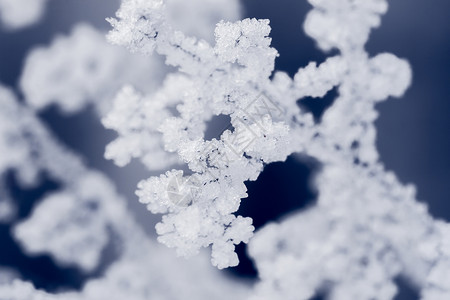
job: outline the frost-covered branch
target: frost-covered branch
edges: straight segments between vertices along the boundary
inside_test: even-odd
[[[0,166],[0,175],[4,176],[6,172],[13,171],[18,174],[20,182],[29,185],[39,184],[37,174],[45,173],[61,186],[58,190],[45,196],[33,211],[30,217],[13,227],[13,234],[27,253],[34,254],[46,253],[51,255],[58,264],[76,266],[89,273],[97,267],[103,250],[110,239],[114,239],[118,256],[102,277],[91,281],[79,292],[67,292],[59,294],[51,294],[36,290],[31,284],[18,279],[11,283],[0,282],[0,296],[9,299],[124,299],[128,297],[135,299],[179,299],[179,293],[189,298],[208,299],[227,299],[230,292],[238,299],[243,299],[248,289],[225,279],[200,258],[194,261],[174,261],[172,257],[145,235],[128,210],[125,201],[117,193],[111,181],[101,173],[86,168],[80,158],[57,142],[31,109],[19,103],[11,92],[2,87],[0,91],[0,148],[3,154]],[[197,279],[212,287],[206,290],[197,286]]]
[[[149,51],[155,48],[162,54],[167,54],[167,62],[179,67],[186,75],[178,75],[184,84],[177,85],[177,93],[166,93],[173,85],[157,93],[155,99],[144,100],[142,109],[132,109],[139,115],[148,111],[154,114],[151,103],[162,106],[161,95],[167,105],[177,104],[176,109],[180,116],[166,117],[164,122],[155,124],[145,123],[147,133],[160,131],[167,151],[176,152],[195,174],[198,190],[190,206],[181,208],[166,194],[168,184],[173,181],[184,180],[178,171],[169,172],[158,179],[154,178],[140,184],[138,194],[142,202],[147,204],[151,211],[169,213],[157,227],[161,242],[177,249],[179,254],[188,256],[197,252],[200,247],[213,244],[213,264],[221,268],[238,264],[233,245],[248,241],[253,228],[249,219],[232,215],[239,207],[240,199],[246,197],[245,180],[255,180],[264,163],[286,159],[286,141],[282,138],[287,136],[288,128],[280,122],[274,122],[270,116],[261,119],[259,124],[249,119],[250,114],[258,114],[257,110],[264,100],[257,85],[263,85],[273,69],[277,52],[269,46],[270,40],[267,36],[270,30],[267,21],[246,20],[235,23],[220,23],[216,30],[216,47],[212,48],[204,41],[197,42],[194,38],[185,38],[180,32],[172,30],[163,20],[162,7],[156,2],[141,2],[142,7],[137,8],[125,1],[117,15],[122,17],[122,21],[111,21],[117,30],[110,34],[110,39],[118,43],[128,43],[133,50]],[[226,131],[220,140],[205,141],[202,137],[206,122],[218,114],[231,114],[234,132]],[[254,140],[247,150],[254,156],[247,160],[243,155],[242,137]],[[139,16],[139,10],[150,8],[149,15]],[[141,31],[144,26],[154,34]],[[105,119],[106,124],[111,127],[110,119]],[[263,143],[267,151],[261,151]],[[248,136],[249,129],[254,136]],[[149,28],[155,23],[155,28]]]

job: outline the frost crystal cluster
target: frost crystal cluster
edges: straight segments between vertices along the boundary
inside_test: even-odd
[[[379,159],[375,144],[375,104],[391,96],[400,97],[411,82],[411,72],[407,62],[387,52],[371,57],[363,50],[372,28],[379,26],[381,15],[387,11],[387,1],[309,0],[314,7],[305,20],[305,30],[323,50],[339,49],[339,55],[329,58],[321,64],[313,63],[299,70],[293,79],[283,72],[273,73],[277,51],[270,47],[269,20],[247,19],[233,23],[221,21],[215,29],[215,46],[175,30],[167,18],[163,1],[123,1],[116,18],[110,21],[114,28],[108,37],[113,43],[126,46],[133,52],[148,54],[155,52],[166,57],[166,63],[177,68],[179,72],[170,75],[157,93],[145,97],[127,87],[116,98],[115,107],[105,120],[105,125],[118,131],[122,140],[141,132],[143,144],[135,143],[126,150],[146,156],[146,143],[155,145],[158,136],[167,152],[176,154],[189,168],[190,174],[186,175],[180,170],[173,170],[139,183],[137,194],[151,212],[165,214],[156,228],[160,242],[176,249],[180,255],[189,256],[206,246],[212,245],[212,263],[220,268],[237,265],[238,260],[234,250],[235,245],[250,240],[253,230],[250,218],[234,215],[246,193],[245,181],[256,180],[264,165],[283,160],[292,153],[304,153],[322,162],[322,169],[316,180],[319,198],[316,206],[278,224],[271,224],[262,229],[250,243],[250,254],[256,262],[261,280],[256,287],[255,299],[308,299],[321,289],[328,288],[331,299],[392,299],[397,291],[392,281],[401,274],[409,277],[423,288],[423,298],[447,298],[450,287],[449,275],[448,225],[429,216],[424,205],[416,201],[414,187],[402,185],[393,174],[385,170]],[[296,101],[305,97],[322,97],[335,86],[340,94],[318,123],[311,116],[297,107]],[[230,115],[232,130],[226,130],[218,139],[204,140],[204,134],[207,122],[217,115]],[[125,113],[135,122],[113,122]],[[174,197],[174,193],[187,192],[185,186],[189,189],[187,197]],[[125,103],[132,98],[129,110],[124,111]],[[123,155],[124,148],[115,150],[117,156]],[[154,115],[165,116],[161,123]]]
[[[120,253],[102,277],[91,280],[78,292],[47,293],[20,279],[0,285],[0,298],[11,299],[218,299],[289,300],[310,299],[320,292],[335,300],[394,299],[397,289],[394,280],[400,276],[408,278],[421,290],[421,300],[450,300],[450,224],[431,218],[425,205],[417,200],[414,185],[404,185],[380,163],[375,143],[376,104],[390,97],[401,97],[412,81],[409,63],[386,52],[370,57],[364,48],[372,29],[379,26],[381,17],[387,10],[387,0],[308,0],[313,8],[306,17],[304,28],[322,50],[339,50],[321,63],[312,62],[298,71],[293,78],[283,72],[274,72],[277,50],[271,47],[269,20],[246,19],[237,21],[237,1],[181,0],[123,0],[115,18],[108,19],[113,28],[106,38],[115,46],[106,43],[101,33],[87,25],[78,25],[68,37],[57,37],[50,46],[33,50],[26,61],[20,84],[25,100],[21,102],[6,88],[0,87],[0,176],[4,178],[12,170],[24,186],[36,185],[40,174],[44,173],[62,186],[57,191],[47,194],[28,218],[13,227],[14,235],[28,254],[48,253],[60,266],[76,266],[88,273],[98,268],[103,253],[112,239],[120,240]],[[106,128],[115,130],[119,137],[106,147],[105,157],[123,167],[136,157],[151,171],[166,172],[139,182],[136,194],[152,213],[164,215],[156,227],[159,242],[175,250],[179,256],[192,257],[188,260],[179,260],[143,233],[109,179],[104,175],[87,167],[82,159],[59,143],[37,117],[37,111],[56,103],[64,112],[73,113],[91,104],[96,107]],[[322,163],[315,180],[318,198],[314,206],[264,227],[255,234],[251,217],[235,215],[247,195],[246,181],[256,181],[266,164],[283,161],[292,153],[302,153]],[[246,242],[259,274],[259,281],[252,287],[232,281],[206,263],[203,248],[211,246],[211,263],[219,269],[239,265],[234,246]],[[337,88],[338,96],[319,121],[296,104],[306,97],[320,98]],[[220,115],[230,116],[231,124],[217,138],[205,139],[205,132],[211,120]],[[0,222],[7,222],[14,214],[14,204],[2,182],[0,186]],[[12,9],[14,1],[0,0],[0,15],[4,22],[7,9]],[[215,27],[213,42],[211,24],[221,20]],[[126,46],[130,53],[117,46]],[[209,18],[219,15],[219,20]]]

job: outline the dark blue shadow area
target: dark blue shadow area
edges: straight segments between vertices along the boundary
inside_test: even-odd
[[[398,288],[398,292],[394,299],[395,300],[416,300],[420,299],[420,296],[418,291],[412,285],[408,280],[402,277],[398,277],[395,281],[395,285],[396,284]]]
[[[33,256],[25,254],[16,240],[12,237],[12,229],[15,224],[29,217],[35,207],[46,194],[59,189],[60,184],[48,178],[46,174],[41,175],[41,182],[38,186],[30,188],[22,187],[16,178],[15,174],[12,171],[6,174],[6,179],[9,194],[18,208],[17,216],[13,223],[9,224],[0,224],[0,239],[1,243],[0,252],[0,266],[12,268],[18,272],[24,280],[32,282],[36,288],[43,289],[50,292],[55,292],[76,289],[81,289],[85,282],[90,279],[102,276],[107,268],[119,255],[118,246],[115,244],[117,239],[111,230],[109,242],[102,251],[101,260],[98,267],[92,272],[88,274],[77,268],[73,267],[62,267],[56,264],[50,256],[46,255],[39,255]]]
[[[448,98],[450,94],[450,8],[450,1],[438,0],[432,2],[422,1],[398,0],[389,2],[389,10],[383,18],[381,26],[373,31],[366,47],[371,56],[384,52],[390,52],[409,61],[413,72],[413,81],[405,96],[400,99],[391,99],[376,106],[381,115],[376,123],[378,131],[377,145],[382,160],[388,168],[396,173],[402,182],[415,184],[418,188],[418,198],[428,203],[432,215],[450,221],[450,193],[448,186],[450,179],[450,102]]]
[[[311,205],[317,196],[311,187],[310,183],[313,175],[319,169],[319,164],[311,158],[302,157],[296,154],[292,154],[285,162],[278,162],[267,165],[256,181],[246,182],[248,190],[248,198],[242,200],[240,208],[236,214],[244,216],[250,216],[253,220],[253,224],[257,230],[266,224],[271,221],[277,221],[288,214]],[[252,278],[256,278],[257,274],[254,265],[247,255],[246,250],[247,248],[245,244],[239,244],[236,249],[241,263],[236,267],[228,269],[233,275]]]
[[[49,292],[54,292],[72,290],[80,290],[87,281],[94,278],[102,277],[108,267],[119,255],[118,251],[111,239],[102,252],[100,264],[94,271],[87,274],[78,268],[74,267],[62,267],[56,264],[50,256],[44,255],[30,256],[24,253],[17,243],[13,238],[11,233],[12,225],[0,225],[0,239],[2,242],[2,246],[0,250],[0,266],[5,267],[10,267],[17,271],[24,280],[32,282],[36,288],[45,290]]]
[[[204,138],[206,141],[210,141],[214,139],[220,140],[220,136],[222,135],[224,131],[229,130],[232,132],[234,131],[234,127],[231,124],[231,119],[229,115],[224,115],[222,114],[218,116],[214,116],[207,124],[205,133]]]
[[[272,29],[270,36],[272,37],[272,47],[276,48],[280,55],[276,60],[276,70],[284,71],[292,76],[297,72],[300,67],[306,66],[309,62],[314,61],[320,63],[335,52],[326,54],[318,50],[313,40],[304,33],[303,28],[303,24],[306,14],[311,8],[307,1],[279,0],[275,1],[271,0],[247,0],[242,2],[244,9],[243,17],[249,18],[270,19],[270,25]]]
[[[105,145],[114,140],[118,134],[110,130],[106,130],[99,120],[100,119],[93,107],[89,106],[78,113],[70,115],[66,115],[61,112],[57,106],[53,105],[38,115],[42,120],[51,130],[69,149],[73,149],[75,152],[84,154],[86,159],[85,163],[90,167],[102,170],[117,171],[117,167],[111,162],[104,158]]]
[[[322,98],[305,97],[297,101],[297,103],[303,111],[310,112],[313,116],[316,123],[320,123],[320,122],[325,111],[331,106],[338,95],[338,87],[336,87],[331,90]]]
[[[23,253],[22,250],[17,243],[11,236],[11,225],[0,225],[0,239],[2,242],[2,246],[0,252],[0,266],[11,267],[18,271],[22,278],[33,283],[37,288],[46,290],[52,292],[64,289],[77,289],[81,288],[83,281],[83,276],[80,270],[73,268],[64,268],[58,267],[50,257],[45,255],[32,257]]]
[[[37,205],[39,201],[44,195],[48,193],[59,189],[60,185],[58,182],[51,180],[47,174],[43,173],[39,175],[40,181],[41,181],[39,185],[34,187],[23,187],[19,182],[14,171],[10,171],[6,173],[6,174],[4,179],[8,188],[8,193],[14,201],[18,208],[17,215],[17,220],[22,220],[28,218],[31,213],[33,208]]]

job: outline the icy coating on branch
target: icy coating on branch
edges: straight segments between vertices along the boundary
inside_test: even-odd
[[[166,57],[166,64],[179,68],[156,94],[142,97],[127,86],[116,99],[116,103],[131,120],[139,120],[138,131],[132,130],[126,122],[112,122],[112,118],[119,119],[119,110],[113,110],[105,122],[108,127],[116,129],[124,140],[137,134],[161,141],[160,148],[177,155],[190,169],[189,175],[180,170],[172,170],[139,183],[137,194],[151,212],[165,214],[156,228],[160,241],[184,256],[195,254],[201,247],[212,245],[212,263],[220,268],[237,265],[234,245],[251,239],[253,229],[250,218],[234,215],[246,193],[245,181],[256,180],[265,164],[283,160],[292,153],[302,152],[322,162],[322,170],[316,179],[319,196],[317,205],[309,210],[262,229],[250,243],[250,252],[257,264],[261,280],[256,287],[254,299],[307,299],[324,289],[331,299],[392,299],[397,291],[393,280],[400,275],[408,277],[421,289],[423,299],[446,299],[450,297],[450,261],[448,243],[450,225],[433,219],[428,213],[425,205],[416,200],[414,188],[400,183],[393,174],[384,169],[376,149],[375,104],[388,98],[402,96],[411,81],[411,71],[407,62],[389,53],[369,57],[364,48],[372,28],[379,26],[381,16],[388,9],[386,0],[309,0],[313,8],[306,18],[305,30],[323,50],[338,49],[340,54],[329,58],[321,64],[311,63],[297,72],[293,79],[280,71],[272,74],[277,51],[270,47],[269,20],[247,19],[233,23],[223,21],[217,25],[215,46],[176,30],[168,18],[164,1],[125,0],[111,23],[114,28],[107,36],[112,43],[126,46],[131,51],[151,55],[154,51]],[[318,124],[295,104],[305,96],[321,97],[334,87],[338,88],[339,95]],[[220,113],[231,117],[231,126],[218,137],[211,140],[203,139],[207,122]],[[127,152],[139,157],[148,156],[157,150],[147,151],[137,142]],[[164,120],[160,122],[150,117],[164,111]],[[135,99],[129,109],[124,108],[127,99]]]

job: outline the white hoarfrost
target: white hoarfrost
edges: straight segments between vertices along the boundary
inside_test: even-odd
[[[148,54],[155,52],[166,57],[166,63],[178,68],[181,85],[170,84],[178,91],[174,96],[165,85],[155,96],[143,97],[133,119],[155,103],[164,104],[171,117],[158,124],[142,121],[139,131],[145,134],[160,135],[166,151],[176,154],[190,168],[190,174],[175,170],[139,183],[137,194],[151,212],[165,214],[156,228],[160,242],[176,249],[179,255],[190,256],[203,247],[212,245],[212,263],[220,268],[237,265],[234,245],[251,239],[253,229],[250,218],[234,215],[246,193],[245,180],[256,180],[264,165],[276,161],[282,161],[292,153],[304,153],[322,162],[322,170],[316,179],[319,196],[317,206],[261,230],[250,244],[250,253],[257,264],[261,280],[256,287],[254,299],[308,299],[323,288],[331,299],[392,299],[397,291],[393,280],[400,275],[408,277],[421,288],[424,299],[443,299],[448,296],[450,282],[437,274],[446,274],[450,268],[445,246],[447,224],[434,220],[428,213],[425,205],[416,200],[414,187],[402,185],[393,174],[384,169],[375,146],[377,113],[374,104],[389,97],[401,97],[411,81],[411,71],[407,62],[389,53],[384,53],[371,57],[364,51],[371,29],[380,25],[381,16],[388,9],[386,0],[309,0],[313,8],[306,18],[305,30],[323,50],[338,49],[340,54],[329,58],[322,64],[311,63],[297,72],[293,79],[280,71],[272,74],[277,51],[270,47],[269,20],[247,19],[233,23],[223,22],[217,24],[215,45],[187,36],[171,23],[164,1],[123,1],[116,18],[109,20],[114,28],[108,36],[111,42],[128,47],[133,52]],[[315,122],[310,114],[303,112],[295,103],[306,96],[322,97],[335,86],[340,94],[319,123]],[[205,141],[204,134],[207,122],[219,114],[230,115],[232,126],[215,139]],[[115,123],[122,140],[135,133]]]
[[[156,127],[171,115],[170,106],[174,106],[173,99],[162,93],[160,100],[151,102],[147,100],[137,91],[132,86],[125,86],[115,98],[112,109],[107,116],[103,120],[104,127],[118,131],[119,137],[107,146],[105,156],[108,159],[112,159],[118,166],[123,166],[129,163],[132,158],[138,157],[149,170],[160,170],[175,164],[179,161],[176,155],[164,151],[162,137],[155,131],[147,131],[148,125]],[[166,82],[165,85],[170,89],[174,97],[176,97],[177,88],[170,88],[173,86]],[[182,83],[182,78],[173,78],[173,82]],[[147,104],[142,105],[143,101]]]
[[[304,28],[322,50],[338,49],[338,54],[319,64],[311,62],[292,77],[282,72],[273,72],[278,51],[271,47],[269,20],[248,19],[235,21],[236,2],[200,0],[185,2],[154,0],[123,0],[115,18],[109,19],[114,29],[108,34],[109,41],[140,55],[159,54],[170,68],[155,66],[156,58],[136,58],[102,42],[99,33],[86,26],[77,27],[69,38],[59,38],[48,48],[33,51],[28,60],[21,82],[26,104],[37,110],[55,102],[67,111],[77,111],[90,102],[110,112],[101,119],[105,127],[116,130],[119,137],[106,148],[106,156],[122,167],[137,157],[151,170],[166,169],[164,174],[140,181],[136,194],[152,213],[163,214],[162,221],[156,225],[159,241],[185,257],[201,254],[186,261],[179,261],[143,234],[106,177],[85,167],[80,159],[58,143],[36,117],[34,110],[16,100],[10,91],[0,88],[0,152],[0,176],[13,169],[22,184],[35,185],[40,173],[45,172],[63,187],[43,198],[30,217],[14,227],[14,234],[27,253],[49,253],[60,265],[76,265],[88,272],[97,268],[103,251],[114,237],[120,241],[120,254],[101,278],[91,280],[78,292],[67,292],[55,295],[36,290],[32,284],[19,280],[0,284],[0,294],[7,299],[174,299],[309,299],[320,292],[335,300],[394,299],[397,289],[394,280],[402,275],[418,286],[423,300],[450,300],[450,224],[431,218],[425,205],[417,200],[414,186],[401,184],[393,173],[385,170],[376,148],[376,103],[392,97],[401,97],[412,81],[408,62],[386,52],[370,57],[364,48],[371,30],[380,25],[381,17],[387,10],[387,0],[309,0],[313,8],[307,16]],[[284,160],[293,153],[303,153],[318,160],[322,166],[314,181],[319,197],[314,206],[267,225],[254,235],[251,217],[235,215],[247,195],[245,181],[256,180],[266,164]],[[249,253],[257,266],[259,279],[252,290],[226,278],[205,263],[202,248],[211,246],[211,263],[219,269],[237,265],[239,261],[234,249],[240,243],[249,243]],[[335,87],[338,95],[319,122],[296,104],[306,97],[322,97]],[[219,115],[230,116],[230,126],[214,139],[205,139],[206,124]],[[221,20],[215,28],[215,42],[204,25]],[[122,88],[112,102],[107,101],[123,83],[130,83]],[[156,88],[152,80],[170,72]],[[0,185],[0,195],[7,199],[7,187]],[[185,164],[184,170],[170,168]]]

